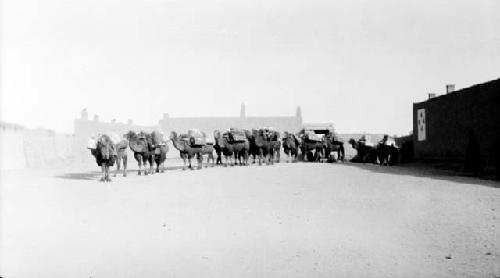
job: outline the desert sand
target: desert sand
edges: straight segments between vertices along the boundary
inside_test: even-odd
[[[14,170],[1,172],[1,239],[0,275],[5,278],[28,277],[321,277],[500,277],[500,186],[498,182],[453,176],[417,168],[345,164],[282,163],[272,166],[222,167],[183,171],[173,166],[182,165],[179,160],[169,160],[167,173],[138,177],[135,162],[130,162],[129,177],[115,177],[111,183],[98,182],[99,174],[97,167],[74,167],[46,170]]]

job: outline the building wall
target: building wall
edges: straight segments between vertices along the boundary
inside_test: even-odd
[[[463,161],[469,137],[469,131],[473,130],[480,144],[481,152],[484,163],[494,165],[499,162],[500,126],[500,79],[492,81],[427,100],[427,101],[413,104],[413,130],[414,154],[416,159],[430,159]],[[425,140],[419,141],[419,121],[417,113],[420,109],[425,109],[425,123],[424,128]]]
[[[298,132],[302,126],[302,118],[300,108],[297,108],[296,116],[274,117],[247,117],[245,113],[245,108],[242,104],[239,117],[169,117],[167,113],[156,124],[148,126],[135,125],[130,121],[126,123],[100,121],[97,115],[90,121],[86,109],[82,110],[80,118],[74,120],[74,126],[73,151],[74,157],[72,158],[75,162],[84,163],[89,163],[89,161],[93,161],[86,147],[88,139],[98,133],[114,132],[120,135],[125,133],[130,130],[137,131],[145,131],[150,132],[154,130],[159,130],[168,136],[172,130],[181,133],[185,133],[190,129],[195,128],[204,131],[207,135],[209,141],[213,141],[213,131],[216,130],[224,131],[231,127],[248,129],[268,126],[273,127],[281,131],[287,131]],[[177,152],[172,152],[173,148],[171,148],[172,155]]]
[[[14,125],[4,123],[0,123],[0,169],[5,170],[17,169],[21,169],[26,167],[26,162],[24,148],[24,128]]]
[[[302,126],[302,117],[299,107],[295,116],[273,117],[246,117],[244,105],[242,105],[241,112],[239,117],[169,117],[168,114],[164,114],[163,118],[159,120],[158,124],[147,126],[134,125],[130,123],[105,122],[99,121],[97,115],[95,120],[89,120],[86,110],[82,111],[82,116],[74,122],[76,140],[84,142],[89,138],[96,135],[97,133],[114,132],[118,134],[123,134],[130,130],[139,131],[143,130],[148,131],[159,130],[168,135],[172,130],[181,133],[185,133],[190,129],[195,128],[204,131],[209,137],[213,137],[213,131],[218,130],[222,131],[232,127],[248,129],[264,127],[266,126],[273,127],[281,131],[287,131],[298,132]]]
[[[173,131],[184,133],[191,128],[196,128],[205,132],[209,137],[213,137],[213,131],[216,130],[224,131],[231,127],[247,129],[258,128],[267,126],[269,127],[273,127],[280,131],[289,131],[298,132],[302,125],[302,121],[300,117],[208,117],[206,118],[163,118],[160,122],[160,129],[167,134]]]
[[[78,160],[85,161],[84,157],[88,157],[88,151],[84,154],[80,154],[78,144],[73,135],[61,134],[57,134],[53,131],[42,129],[27,129],[11,124],[0,123],[0,170],[12,170],[28,168],[47,168],[59,166],[63,166],[77,162]]]

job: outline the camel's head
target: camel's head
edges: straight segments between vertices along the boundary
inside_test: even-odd
[[[177,138],[177,133],[175,131],[171,131],[170,135],[169,139],[170,137],[170,140],[176,140]]]
[[[356,143],[355,139],[351,138],[348,140],[349,144],[351,144],[353,146],[357,145],[356,144]]]
[[[98,137],[96,151],[100,153],[103,158],[104,159],[108,159],[113,155],[114,151],[114,145],[111,139],[108,135],[103,134]]]
[[[283,132],[282,141],[285,142],[288,140],[289,140],[289,133],[286,131]]]
[[[124,137],[128,140],[132,140],[137,138],[137,134],[134,131],[130,130],[128,132],[124,134]]]
[[[251,138],[253,134],[252,135],[252,131],[246,129],[244,130],[245,136],[248,138],[246,139],[250,139]]]
[[[147,133],[143,131],[140,131],[137,136],[139,140],[140,139],[146,139]]]
[[[146,142],[150,145],[154,144],[153,143],[152,134],[150,133],[144,133],[144,138]]]
[[[213,134],[215,139],[219,139],[221,136],[221,134],[219,130],[214,130]]]

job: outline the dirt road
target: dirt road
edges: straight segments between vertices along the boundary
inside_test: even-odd
[[[9,171],[1,173],[1,207],[0,275],[7,278],[22,277],[335,277],[500,277],[500,183],[442,175],[417,169],[329,164],[282,164],[273,166],[219,167],[194,171],[170,170],[163,174],[140,176],[131,171],[128,178],[118,177],[110,183],[99,183],[96,169],[69,169],[45,171]]]

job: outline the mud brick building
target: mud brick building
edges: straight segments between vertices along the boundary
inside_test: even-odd
[[[143,130],[149,132],[153,130],[159,130],[168,135],[172,130],[181,133],[186,133],[188,129],[195,128],[199,129],[205,132],[209,137],[213,137],[213,130],[219,130],[223,131],[232,127],[243,128],[247,129],[265,127],[273,127],[281,131],[286,131],[297,132],[303,127],[301,108],[297,107],[295,115],[285,116],[266,116],[258,117],[246,115],[245,106],[243,103],[240,109],[240,115],[233,117],[171,117],[166,112],[158,122],[159,123],[146,126],[135,125],[130,119],[127,123],[114,122],[101,122],[96,114],[91,120],[86,109],[82,110],[80,118],[74,120],[74,133],[77,138],[84,142],[97,133],[114,132],[118,134],[123,134],[130,130],[140,131]]]
[[[416,159],[425,160],[438,160],[459,162],[464,161],[469,138],[469,131],[474,131],[475,136],[479,142],[483,165],[498,166],[500,159],[500,79],[491,81],[456,91],[455,92],[453,86],[448,85],[446,94],[437,97],[433,94],[429,94],[429,100],[413,104],[413,137],[414,155]]]

